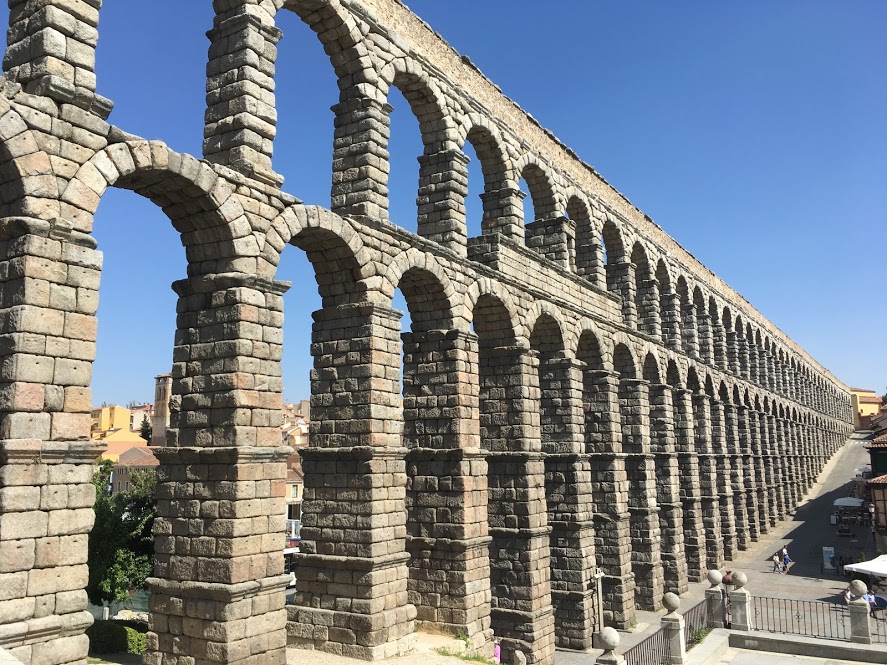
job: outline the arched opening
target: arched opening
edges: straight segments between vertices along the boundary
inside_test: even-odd
[[[591,283],[601,289],[606,289],[606,279],[604,249],[587,205],[580,197],[573,196],[568,200],[567,213],[569,217],[576,225],[576,271],[578,275],[584,277]]]
[[[388,209],[389,219],[395,224],[410,231],[419,233],[417,192],[419,188],[421,165],[417,170],[417,158],[420,164],[425,153],[425,146],[422,139],[421,122],[412,105],[417,103],[421,108],[421,93],[416,89],[411,90],[400,81],[396,80],[396,84],[390,87],[387,102],[391,108],[389,115],[390,123],[387,147],[388,157],[387,169]]]
[[[713,353],[715,366],[722,370],[727,371],[727,346],[726,331],[720,313],[718,305],[714,297],[710,297],[708,308],[712,330],[713,346]]]
[[[469,157],[468,168],[468,193],[465,204],[468,233],[468,238],[474,238],[495,231],[498,218],[516,216],[516,212],[510,209],[509,172],[502,146],[490,130],[477,124],[468,131],[462,150]]]
[[[693,289],[693,303],[695,308],[699,353],[700,360],[708,364],[712,363],[713,356],[712,351],[712,334],[709,317],[704,296],[700,288],[698,286]]]
[[[660,334],[659,301],[659,289],[653,275],[652,269],[645,250],[640,243],[636,242],[632,249],[631,262],[634,266],[635,294],[635,306],[637,314],[638,330],[647,334],[658,338]]]
[[[678,279],[676,289],[680,305],[680,322],[682,349],[689,357],[698,358],[698,346],[695,314],[693,310],[693,304],[686,280],[682,274]]]
[[[659,258],[656,268],[655,276],[659,291],[659,306],[662,343],[673,349],[680,349],[680,297],[675,293],[670,274],[664,260]]]

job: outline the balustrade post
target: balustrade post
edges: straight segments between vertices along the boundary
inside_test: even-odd
[[[868,592],[867,586],[860,580],[853,580],[850,585],[850,591],[856,598],[849,603],[849,608],[851,628],[851,642],[862,644],[871,644],[872,640],[870,626],[870,604],[861,597]]]
[[[680,599],[676,594],[669,592],[663,596],[663,603],[668,612],[661,620],[661,624],[666,632],[666,639],[669,645],[669,665],[683,665],[687,660],[686,645],[687,641],[685,620],[677,611],[680,604]]]
[[[607,627],[602,629],[600,636],[600,643],[604,653],[597,657],[595,661],[595,665],[624,665],[626,659],[620,654],[616,653],[615,649],[619,646],[620,640],[619,634],[613,627]]]
[[[732,576],[734,588],[729,594],[731,610],[731,629],[743,631],[748,631],[752,629],[750,614],[750,593],[744,588],[747,583],[747,577],[745,573],[741,572],[734,572]]]
[[[716,568],[708,571],[707,577],[710,587],[705,591],[708,613],[708,628],[725,628],[725,608],[724,597],[720,585],[723,578],[722,574]]]

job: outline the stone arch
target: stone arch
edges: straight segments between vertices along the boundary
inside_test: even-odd
[[[28,214],[29,202],[34,199],[51,200],[57,206],[58,185],[49,154],[40,149],[34,133],[27,125],[18,111],[12,108],[6,98],[0,98],[0,177],[5,185],[0,190],[0,213],[4,218]],[[41,180],[41,185],[37,190],[45,192],[42,196],[29,195],[24,185],[32,178]]]
[[[560,324],[550,312],[543,311],[533,324],[530,335],[530,348],[539,352],[545,355],[550,355],[562,353],[565,348],[563,329]]]
[[[559,203],[559,197],[555,186],[554,179],[549,168],[542,161],[527,153],[518,159],[515,165],[515,174],[526,181],[532,201],[534,210],[534,220],[525,220],[525,224],[546,219],[563,210],[564,206]]]
[[[660,329],[659,292],[655,280],[651,262],[646,249],[640,241],[633,243],[630,260],[634,267],[635,293],[635,306],[637,314],[637,328],[644,333],[658,337]]]
[[[575,272],[599,288],[606,289],[603,261],[603,251],[596,233],[595,226],[590,207],[584,196],[577,190],[572,190],[567,192],[566,212],[568,217],[575,225],[575,257],[574,262]]]
[[[267,267],[259,272],[260,276],[272,279],[286,245],[291,244],[305,251],[314,268],[319,290],[325,306],[364,300],[367,289],[367,280],[373,275],[373,267],[370,256],[360,237],[345,219],[323,208],[315,206],[292,205],[283,210],[273,222],[264,237],[264,245],[261,255]]]
[[[398,255],[390,264],[382,279],[379,291],[390,301],[399,286],[407,302],[413,326],[413,331],[460,328],[467,327],[462,325],[466,320],[462,307],[462,303],[458,302],[456,288],[433,254],[422,252],[414,248],[409,248]]]
[[[536,301],[523,316],[524,321],[519,339],[522,338],[529,344],[533,333],[540,318],[544,316],[548,316],[556,323],[559,333],[563,339],[564,333],[567,329],[565,322],[565,318],[562,313],[556,306],[551,303],[540,301]]]
[[[383,102],[385,96],[381,94],[377,86],[377,74],[370,65],[367,57],[369,52],[360,29],[351,13],[346,9],[339,0],[261,0],[259,4],[267,12],[273,16],[283,8],[294,12],[316,33],[325,51],[330,57],[333,68],[340,81],[341,101],[351,97],[369,97]],[[353,85],[341,85],[344,81],[353,82]]]
[[[221,179],[208,163],[173,151],[160,141],[137,140],[113,144],[94,154],[91,159],[82,165],[66,187],[61,197],[66,218],[71,220],[78,231],[90,234],[94,216],[102,196],[109,186],[132,190],[157,204],[170,219],[186,245],[200,244],[200,237],[210,233],[218,234],[213,240],[244,238],[252,235],[253,231],[232,188]],[[239,243],[237,254],[258,254],[258,243],[253,239]]]
[[[483,234],[491,233],[494,229],[493,223],[501,214],[506,201],[511,199],[511,193],[517,189],[517,181],[514,175],[511,160],[500,132],[495,124],[479,114],[470,113],[460,126],[460,133],[457,143],[458,148],[463,151],[466,142],[471,143],[477,156],[484,181],[484,194],[482,195],[483,213],[481,228]]]
[[[626,261],[626,256],[625,243],[623,239],[623,234],[618,225],[608,216],[602,227],[601,233],[602,245],[604,249],[606,262],[607,266]],[[609,272],[608,274],[608,284],[609,282]]]
[[[638,378],[637,362],[629,345],[620,341],[615,345],[613,353],[613,369],[624,379],[633,379]]]
[[[437,152],[457,144],[458,136],[454,129],[454,122],[448,110],[445,97],[434,80],[428,76],[421,66],[411,59],[402,57],[389,62],[380,73],[380,91],[387,99],[392,86],[400,90],[418,121],[426,154]]]
[[[586,365],[586,369],[592,371],[607,370],[607,365],[600,339],[599,333],[589,325],[583,325],[575,349],[575,357]]]
[[[645,354],[642,374],[642,378],[652,384],[660,384],[663,382],[658,360],[653,352],[649,351]]]
[[[680,368],[677,362],[672,358],[668,358],[665,377],[665,382],[674,389],[678,389],[683,388],[686,384],[682,379]]]

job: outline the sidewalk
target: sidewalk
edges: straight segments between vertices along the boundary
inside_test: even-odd
[[[822,546],[834,546],[837,552],[853,547],[863,548],[867,540],[864,527],[857,528],[857,537],[839,543],[835,527],[830,524],[833,500],[848,495],[857,468],[868,464],[868,454],[863,445],[867,436],[853,434],[845,445],[828,463],[794,514],[778,524],[726,566],[731,570],[744,572],[748,577],[747,588],[752,595],[804,600],[836,601],[847,585],[846,579],[820,573]],[[637,626],[630,632],[620,632],[621,642],[617,652],[622,653],[657,630],[664,611],[654,612],[637,611]],[[556,652],[555,665],[589,665],[602,652],[593,650],[586,653]],[[678,611],[682,613],[703,599],[708,582],[690,584],[689,592],[681,597],[681,605]],[[794,562],[786,574],[772,573],[772,555],[785,546]],[[799,663],[803,661],[787,660],[774,662]],[[767,655],[759,653],[748,654],[758,658]],[[755,659],[755,665],[764,665],[765,661]]]

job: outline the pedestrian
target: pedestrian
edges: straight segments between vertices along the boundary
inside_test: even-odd
[[[870,611],[870,616],[875,618],[875,610],[876,606],[875,601],[875,596],[868,590],[861,598],[868,603]]]
[[[783,573],[787,573],[789,565],[792,561],[789,556],[787,551],[784,547],[783,552]]]
[[[773,564],[773,572],[780,572],[781,568],[781,565],[779,553],[775,553],[772,558]]]
[[[845,563],[843,555],[841,555],[838,560],[837,568],[837,572],[838,576],[843,576],[844,574],[844,567]]]

